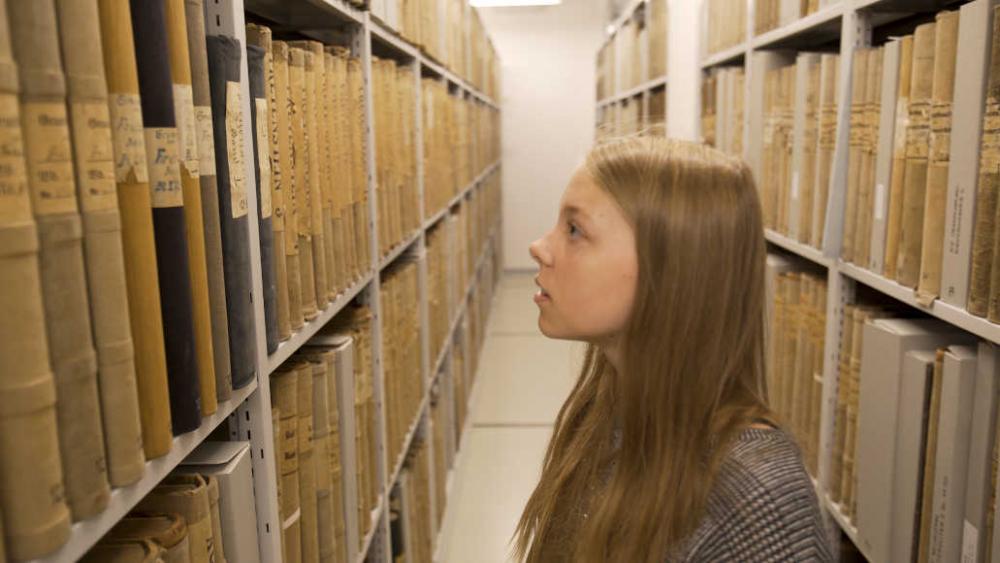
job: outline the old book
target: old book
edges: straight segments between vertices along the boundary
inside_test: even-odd
[[[209,474],[201,474],[202,478],[206,480],[209,502],[209,513],[211,522],[213,543],[215,550],[215,561],[219,563],[226,563],[226,559],[222,531],[222,518],[220,510],[220,488],[218,479],[214,476]]]
[[[958,39],[959,13],[955,11],[939,13],[936,19],[936,43],[935,66],[931,107],[931,127],[926,189],[924,206],[923,239],[921,246],[920,277],[917,289],[917,301],[927,307],[940,294],[941,266],[944,237],[945,210],[947,199],[952,104],[955,87],[956,52]]]
[[[317,561],[319,553],[317,511],[317,483],[313,428],[313,367],[307,362],[299,362],[294,365],[296,370],[298,402],[297,406],[298,424],[299,487],[300,497],[301,552],[303,561]]]
[[[992,470],[996,432],[998,396],[1000,385],[997,345],[980,341],[978,348],[969,440],[968,470],[966,479],[962,549],[962,561],[984,561],[990,528],[988,524],[991,498],[993,494],[993,481]]]
[[[977,0],[961,6],[960,32],[956,58],[963,62],[956,68],[955,83],[963,86],[955,91],[954,100],[947,202],[945,216],[940,298],[946,303],[962,308],[966,307],[971,262],[970,258],[976,205],[975,190],[979,172],[979,151],[967,149],[979,147],[982,132],[987,76],[989,65],[991,35],[993,26],[993,1]]]
[[[245,149],[243,104],[239,76],[243,50],[237,40],[227,37],[211,35],[206,38],[211,91],[214,138],[216,151],[216,167],[219,189],[219,203],[229,327],[230,352],[233,388],[242,388],[256,377],[256,342],[250,280],[247,187],[247,164],[244,159]]]
[[[216,158],[206,44],[203,0],[185,0],[185,10],[192,85],[192,99],[194,107],[195,132],[197,140],[199,178],[200,182],[211,319],[211,325],[217,397],[219,401],[227,401],[232,395],[232,378],[228,331],[228,313],[226,303],[224,265],[221,234],[218,187],[216,173]]]
[[[886,241],[883,259],[884,265],[883,274],[890,279],[896,279],[900,237],[903,215],[903,203],[906,169],[906,151],[908,134],[910,97],[912,82],[914,35],[903,36],[900,51],[899,83],[897,96],[893,145],[891,181],[889,189],[889,206],[886,221]]]
[[[904,286],[915,288],[918,282],[922,241],[924,210],[927,182],[927,173],[931,123],[932,97],[937,44],[936,22],[920,25],[915,31],[913,64],[909,108],[909,121],[907,131],[907,145],[899,249],[897,257],[897,281]]]
[[[819,249],[823,245],[830,186],[837,133],[837,108],[839,101],[838,79],[839,75],[839,55],[824,54],[821,59],[820,116],[817,158],[817,173],[811,245]]]
[[[63,60],[65,65],[77,187],[83,220],[85,264],[87,269],[88,291],[98,362],[99,392],[109,480],[112,486],[124,486],[138,481],[145,469],[136,385],[134,353],[130,330],[121,235],[121,218],[118,208],[114,172],[114,159],[97,8],[96,4],[71,0],[60,0],[56,4]]]
[[[254,150],[254,168],[258,201],[258,219],[265,321],[266,346],[269,354],[276,350],[279,342],[277,313],[276,286],[273,252],[273,242],[271,192],[271,154],[269,145],[268,110],[264,67],[266,51],[258,45],[247,45],[248,73],[250,85],[252,131]]]
[[[320,355],[308,356],[312,370],[313,380],[312,396],[313,422],[313,440],[316,483],[316,511],[318,554],[320,561],[332,561],[335,554],[334,530],[334,510],[331,475],[329,443],[330,428],[329,421],[329,394],[327,374],[328,368],[326,358]]]
[[[147,540],[159,545],[163,550],[163,562],[185,562],[190,561],[190,543],[188,533],[187,523],[183,516],[177,513],[145,514],[131,514],[119,521],[106,537],[111,540]]]
[[[276,165],[275,186],[280,186],[280,190],[276,191],[273,203],[277,205],[279,200],[277,196],[280,192],[280,209],[284,212],[276,214],[275,229],[284,226],[284,242],[289,323],[291,330],[297,330],[304,325],[302,298],[302,288],[298,247],[298,219],[296,205],[296,171],[294,165],[292,130],[292,110],[289,88],[289,54],[287,44],[281,41],[272,41],[274,71],[275,97],[276,116],[273,149],[277,152]]]
[[[904,49],[905,39],[895,39],[885,45],[881,84],[878,130],[875,163],[874,191],[871,211],[872,215],[870,234],[869,259],[866,266],[869,270],[880,274],[884,271],[888,208],[890,204],[890,191],[892,176],[897,105],[900,84],[901,56],[912,56],[910,49]],[[858,244],[866,244],[863,240]]]
[[[867,95],[868,66],[870,49],[859,49],[854,52],[853,57],[851,91],[850,131],[847,192],[846,198],[841,256],[844,261],[854,262],[854,243],[858,209],[858,197],[862,181],[862,161],[865,152]]]
[[[853,254],[854,262],[863,266],[867,264],[869,259],[874,192],[875,166],[878,143],[882,74],[884,49],[880,47],[869,51],[866,85],[861,168],[859,183]]]
[[[334,165],[335,154],[332,147],[331,116],[333,100],[333,86],[329,68],[331,56],[322,47],[318,52],[314,52],[316,59],[318,113],[317,122],[319,149],[320,178],[322,202],[323,225],[325,240],[324,248],[326,252],[327,284],[327,301],[333,301],[338,293],[341,286],[339,282],[340,271],[337,267],[337,257],[340,253],[335,236],[334,221],[333,179],[336,177]]]
[[[290,365],[283,365],[270,378],[272,404],[280,410],[282,431],[281,435],[279,461],[277,468],[281,482],[282,500],[280,508],[284,558],[290,561],[300,561],[301,547],[298,527],[292,528],[293,518],[300,510],[299,468],[298,443],[298,371]]]
[[[177,473],[167,477],[143,499],[137,505],[137,510],[149,513],[176,513],[183,517],[187,526],[191,563],[209,563],[217,559],[216,539],[213,534],[208,482],[201,475],[192,473]]]
[[[368,149],[368,137],[365,133],[365,116],[366,99],[363,88],[364,79],[360,58],[350,57],[347,64],[348,88],[350,97],[347,115],[349,116],[351,132],[352,191],[352,216],[350,220],[350,231],[354,234],[355,248],[355,279],[359,278],[374,265],[374,251],[371,247],[371,239],[367,225],[371,222],[371,210],[369,206]]]
[[[171,446],[171,418],[169,406],[165,340],[152,212],[152,195],[150,191],[140,99],[129,4],[127,0],[101,0],[98,4],[99,9],[102,47],[108,91],[118,202],[122,225],[122,240],[131,331],[134,346],[143,448],[147,460],[167,454]]]
[[[1000,33],[994,33],[991,44],[990,65],[983,122],[983,129],[980,147],[980,167],[975,201],[976,201],[967,307],[969,313],[982,317],[987,316],[991,292],[992,268],[995,242],[998,187],[1000,176],[996,171],[1000,169],[1000,139],[994,126],[1000,113]],[[997,10],[994,9],[994,32],[997,25]]]
[[[816,92],[810,89],[815,75],[818,89],[818,74],[819,54],[811,53],[800,53],[797,58],[795,67],[794,88],[795,95],[793,101],[791,173],[788,209],[786,221],[788,236],[798,240],[804,226],[800,223],[801,209],[807,205],[804,188],[807,181],[811,185],[807,178],[809,174],[808,167],[814,170],[815,158],[815,119],[811,128],[808,118],[810,104],[815,98],[809,97]],[[807,149],[810,145],[812,158],[807,168]]]
[[[8,2],[12,46],[20,81],[20,113],[30,190],[40,246],[40,274],[51,366],[55,377],[57,401],[56,409],[66,497],[74,520],[81,520],[101,512],[108,504],[110,493],[107,476],[97,382],[96,357],[93,346],[82,245],[82,230],[74,179],[72,153],[66,106],[66,86],[60,59],[54,2]]]
[[[199,372],[194,352],[195,347],[192,294],[190,282],[186,219],[179,159],[180,155],[170,74],[164,4],[162,0],[131,0],[131,11],[137,67],[153,206],[153,216],[159,269],[162,309],[170,389],[171,420],[175,436],[199,428],[201,420]]]
[[[3,524],[6,547],[11,558],[28,559],[42,556],[54,550],[68,539],[70,516],[64,498],[56,415],[56,389],[50,367],[40,275],[38,233],[32,212],[32,195],[29,189],[17,95],[19,88],[17,70],[12,57],[6,3],[0,3],[0,135],[6,148],[0,162],[0,283],[9,290],[0,292],[0,354],[6,361],[5,377],[0,380],[0,502],[1,511],[9,516]]]
[[[308,140],[306,119],[308,119],[306,98],[307,86],[305,67],[306,51],[296,47],[289,47],[289,114],[292,145],[291,153],[295,175],[292,202],[296,208],[301,291],[301,310],[306,320],[313,320],[318,314],[316,295],[316,284],[312,237],[312,224],[309,165],[305,156],[308,150]]]
[[[135,540],[102,540],[87,552],[81,560],[84,563],[104,563],[110,561],[117,563],[158,563],[163,561],[164,553],[163,549],[159,544],[147,539],[139,539]]]
[[[344,97],[342,87],[344,76],[342,60],[329,51],[324,54],[326,81],[326,94],[323,98],[327,105],[325,127],[327,138],[326,142],[327,152],[324,161],[328,168],[327,178],[341,177],[339,173],[347,169],[347,164],[345,155],[346,145],[345,129],[339,127],[338,111],[342,113]],[[328,257],[328,262],[331,272],[331,289],[338,295],[348,287],[350,280],[347,270],[346,247],[343,218],[344,205],[343,201],[344,187],[336,182],[328,182],[326,196],[330,203],[331,211],[330,223],[331,233]]]
[[[817,175],[817,168],[821,72],[820,57],[818,54],[816,60],[809,65],[806,80],[801,130],[801,158],[795,181],[798,187],[799,197],[797,225],[795,229],[798,241],[807,244],[812,238],[812,225]],[[797,145],[800,138],[796,135]]]
[[[930,560],[931,531],[933,514],[933,498],[938,437],[938,421],[941,404],[941,395],[943,376],[943,364],[945,349],[939,349],[936,354],[929,400],[927,409],[928,413],[927,431],[926,435],[922,477],[922,488],[918,516],[919,536],[916,544],[917,548],[915,555],[918,563],[925,563]]]

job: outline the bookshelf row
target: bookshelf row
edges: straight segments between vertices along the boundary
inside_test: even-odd
[[[629,3],[616,23],[610,26],[608,37],[597,53],[597,75],[596,96],[599,106],[605,106],[659,87],[665,87],[667,74],[669,9],[667,0],[640,0]]]
[[[499,207],[499,129],[497,105],[468,81],[488,84],[487,69],[457,74],[420,54],[410,59],[382,50],[377,35],[389,33],[367,13],[333,0],[318,8],[344,25],[335,33],[314,37],[283,29],[275,38],[265,19],[240,2],[150,1],[46,2],[6,2],[0,14],[0,59],[7,59],[10,138],[25,150],[12,156],[8,207],[0,226],[27,245],[4,258],[17,301],[4,300],[4,317],[18,324],[4,357],[17,359],[0,394],[30,407],[3,409],[5,427],[0,560],[76,561],[104,537],[132,555],[157,552],[149,539],[167,529],[175,539],[201,525],[169,518],[143,523],[123,520],[144,503],[162,489],[182,486],[203,491],[207,483],[174,482],[209,441],[243,440],[254,490],[254,557],[280,559],[277,489],[270,411],[270,375],[352,303],[380,295],[381,276],[406,256],[423,254],[426,229],[462,216],[465,240],[486,235],[471,225]],[[375,385],[382,390],[381,320],[375,315]],[[37,159],[57,153],[65,157],[57,170]],[[408,303],[426,300],[422,290],[405,294]],[[62,81],[31,84],[32,77],[45,74]],[[47,338],[47,326],[58,326],[59,338]],[[423,317],[415,334],[427,332]]]

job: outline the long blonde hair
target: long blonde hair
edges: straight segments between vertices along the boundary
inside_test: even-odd
[[[756,419],[775,420],[768,406],[764,369],[764,272],[766,255],[760,205],[750,169],[741,161],[699,144],[648,137],[638,137],[608,141],[590,152],[585,167],[596,184],[614,197],[634,229],[639,270],[634,306],[623,335],[622,374],[615,371],[598,346],[589,345],[578,381],[559,413],[538,484],[524,509],[515,536],[515,554],[529,563],[576,562],[657,562],[677,551],[703,518],[710,488],[731,439]]]

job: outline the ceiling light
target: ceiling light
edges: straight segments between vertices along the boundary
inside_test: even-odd
[[[562,0],[471,0],[471,6],[476,7],[517,7],[540,6],[551,6],[561,4]]]

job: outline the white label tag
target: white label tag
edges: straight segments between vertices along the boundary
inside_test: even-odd
[[[875,198],[875,203],[874,216],[875,220],[880,221],[884,220],[885,215],[886,197],[886,188],[884,184],[880,183],[876,185]]]
[[[211,108],[208,106],[196,106],[194,109],[194,114],[197,137],[197,145],[199,156],[199,161],[200,171],[202,175],[211,176],[216,176],[216,158],[214,146],[213,126]]]
[[[229,166],[232,215],[234,219],[247,215],[248,210],[246,180],[246,162],[244,156],[244,138],[242,106],[240,102],[240,83],[228,81],[226,95],[226,117],[228,161]]]
[[[792,177],[791,188],[791,199],[797,201],[799,198],[799,173],[795,172]]]
[[[968,521],[964,521],[962,549],[962,563],[976,563],[978,550],[978,538],[979,534],[977,528]]]
[[[196,126],[194,112],[192,86],[188,84],[173,84],[173,91],[176,123],[178,135],[179,163],[193,176],[199,176],[199,156],[198,152]]]
[[[268,218],[272,216],[271,188],[271,177],[272,173],[267,123],[268,119],[268,108],[266,99],[258,98],[254,100],[256,105],[256,131],[258,164],[260,177],[259,183],[261,218]]]

